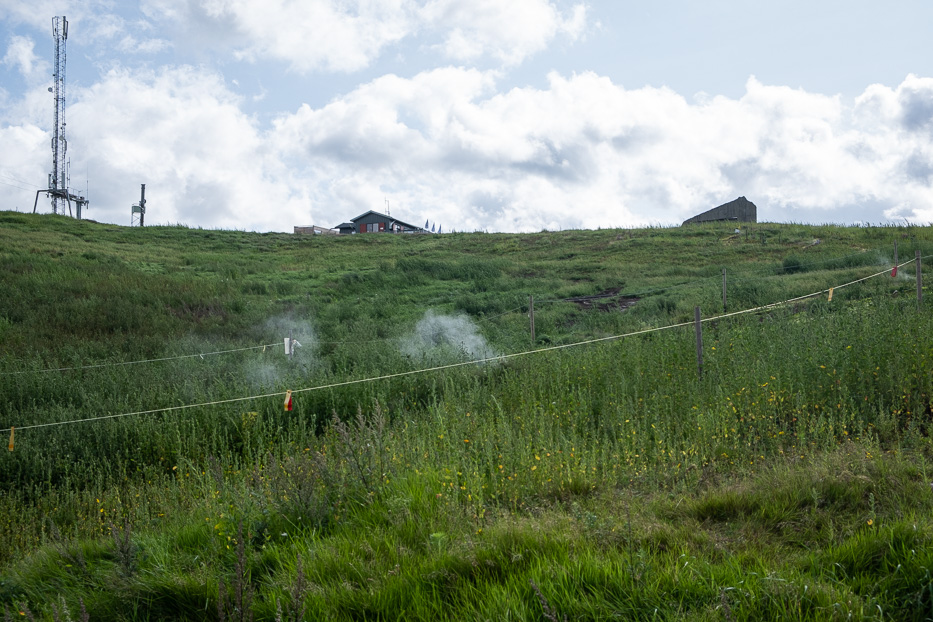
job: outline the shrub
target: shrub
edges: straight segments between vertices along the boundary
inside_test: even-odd
[[[802,258],[797,255],[788,255],[783,261],[781,271],[785,274],[791,274],[801,272],[805,270],[805,266]]]

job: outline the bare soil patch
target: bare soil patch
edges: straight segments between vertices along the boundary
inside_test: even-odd
[[[633,296],[619,296],[620,288],[611,288],[595,295],[574,297],[564,299],[565,301],[575,303],[581,309],[594,309],[607,312],[612,311],[624,311],[633,306],[641,299]]]

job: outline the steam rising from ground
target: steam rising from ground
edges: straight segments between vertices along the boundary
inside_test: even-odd
[[[497,355],[479,332],[475,324],[466,316],[437,315],[429,310],[417,324],[413,334],[403,341],[401,349],[404,354],[433,363],[489,358]]]
[[[280,316],[267,319],[260,332],[265,343],[275,344],[257,356],[248,360],[244,365],[244,374],[254,388],[277,388],[284,381],[296,374],[307,375],[318,362],[313,353],[317,340],[315,332],[309,321]],[[289,336],[300,343],[301,347],[295,349],[292,357],[287,357],[284,353],[284,338]]]
[[[267,334],[278,339],[281,343],[285,337],[290,336],[300,342],[303,348],[310,348],[316,341],[316,337],[315,332],[311,324],[308,320],[300,320],[288,317],[279,316],[267,319],[263,328],[263,334]],[[269,342],[271,343],[276,340],[273,339]]]

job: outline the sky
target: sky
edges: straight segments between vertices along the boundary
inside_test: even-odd
[[[759,221],[825,224],[933,223],[933,55],[928,44],[933,4],[927,0],[777,0],[654,0],[136,0],[0,0],[0,209],[30,211],[52,168],[52,19],[67,16],[67,137],[72,191],[90,198],[85,218],[129,226],[132,206],[146,183],[147,223],[258,231],[290,231],[297,225],[335,226],[371,209],[413,224],[435,223],[446,231],[523,232],[604,227],[669,226],[743,195],[757,205]],[[51,212],[50,202],[42,194],[36,211]]]

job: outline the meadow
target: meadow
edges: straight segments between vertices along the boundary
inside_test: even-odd
[[[933,319],[927,287],[918,302],[914,256],[919,250],[926,284],[933,255],[933,232],[929,227],[754,224],[736,234],[732,223],[688,227],[498,234],[304,236],[168,227],[129,228],[53,216],[0,212],[0,429],[14,428],[11,450],[0,453],[0,606],[6,619],[103,620],[605,620],[924,620],[933,618],[933,375]],[[703,311],[703,371],[698,374],[694,310]],[[283,338],[301,342],[291,358],[284,353]],[[529,325],[529,298],[534,297],[535,339]],[[902,266],[892,278],[895,242]]]

